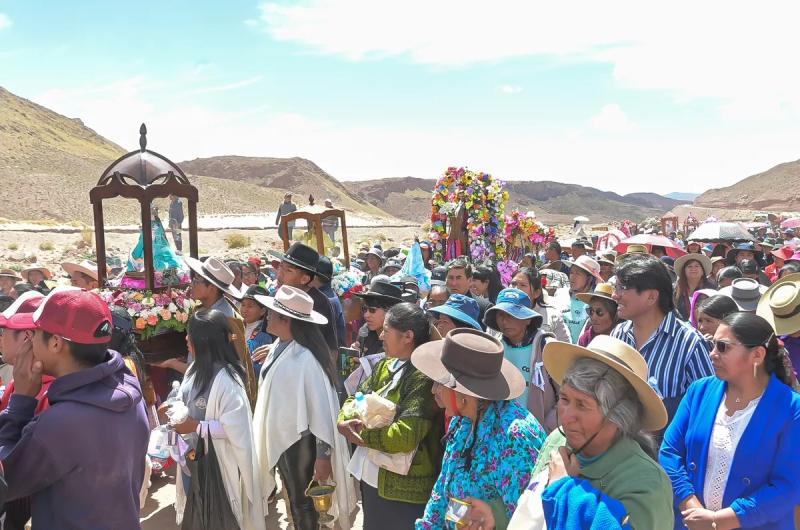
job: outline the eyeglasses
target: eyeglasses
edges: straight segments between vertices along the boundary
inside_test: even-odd
[[[727,351],[730,346],[741,345],[739,346],[754,347],[752,346],[746,345],[742,343],[732,342],[728,342],[720,340],[713,340],[712,343],[715,350],[723,354]]]
[[[365,306],[363,307],[362,308],[362,313],[366,313],[374,314],[379,310],[383,308],[372,306]]]
[[[626,286],[618,283],[614,285],[614,293],[618,293],[622,294],[634,288],[632,287]]]

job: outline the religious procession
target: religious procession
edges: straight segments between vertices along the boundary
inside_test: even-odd
[[[349,245],[346,213],[331,204],[298,206],[287,193],[274,218],[285,251],[233,261],[199,253],[197,218],[198,190],[175,163],[147,148],[146,128],[142,125],[140,147],[114,162],[87,193],[95,212],[96,261],[0,270],[3,392],[0,404],[3,528],[137,529],[153,478],[167,476],[175,492],[172,528],[244,530],[337,528],[341,530],[730,529],[797,529],[800,500],[800,240],[794,232],[800,220],[772,217],[758,224],[664,218],[660,227],[644,229],[627,220],[591,236],[583,216],[560,238],[531,212],[506,209],[509,193],[491,174],[451,166],[442,174],[431,194],[430,229],[405,246]],[[141,213],[140,239],[124,261],[107,254],[102,204],[115,196],[139,202]],[[154,203],[157,198],[170,201],[166,228]],[[274,518],[280,503],[286,520]]]

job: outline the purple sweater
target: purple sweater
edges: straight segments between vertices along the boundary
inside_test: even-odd
[[[48,390],[49,408],[34,418],[37,399],[19,394],[12,395],[8,408],[0,415],[0,457],[3,461],[8,488],[8,500],[32,496],[32,529],[87,530],[120,530],[139,529],[139,494],[144,475],[149,428],[138,380],[127,369],[119,354],[110,350],[106,362],[56,379]]]

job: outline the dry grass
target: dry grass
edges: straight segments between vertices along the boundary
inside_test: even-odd
[[[81,231],[80,235],[75,244],[75,247],[79,250],[87,249],[92,247],[94,242],[94,231],[87,227],[84,227]]]
[[[43,241],[38,245],[39,250],[44,251],[51,251],[54,249],[54,245],[52,242],[48,241]]]
[[[19,249],[19,247],[17,243],[13,242],[9,244],[8,244],[7,248],[12,251],[15,251]]]
[[[228,235],[225,239],[229,249],[245,248],[251,246],[251,240],[249,237],[237,232],[235,232]]]

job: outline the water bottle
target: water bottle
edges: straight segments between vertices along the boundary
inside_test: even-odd
[[[180,390],[180,382],[176,380],[172,382],[172,389],[168,395],[165,403],[170,403],[176,401],[181,401]]]
[[[363,421],[366,416],[367,410],[367,404],[365,398],[362,392],[357,392],[354,396],[353,410],[359,418]]]

